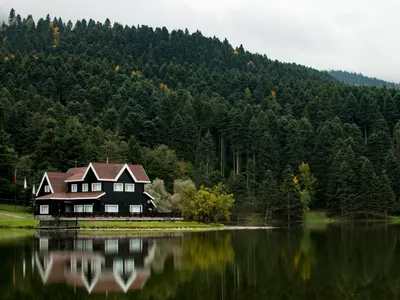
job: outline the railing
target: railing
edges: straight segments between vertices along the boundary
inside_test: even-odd
[[[54,215],[53,217],[58,218],[91,218],[89,217],[96,218],[162,218],[166,219],[171,218],[181,218],[182,216],[180,212],[165,213],[157,212],[135,213],[112,213],[104,212],[84,213],[71,212],[67,213],[62,213]]]

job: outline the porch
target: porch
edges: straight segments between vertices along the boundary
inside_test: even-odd
[[[72,212],[66,213],[60,213],[52,215],[36,215],[35,218],[39,220],[46,220],[79,221],[122,221],[127,222],[132,221],[136,222],[153,221],[183,221],[183,218],[180,212],[165,213],[157,212],[128,213],[119,213],[97,212],[90,213]]]

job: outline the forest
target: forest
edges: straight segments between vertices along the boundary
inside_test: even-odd
[[[383,87],[399,89],[400,88],[400,84],[398,83],[390,82],[375,78],[368,77],[358,73],[349,72],[336,70],[332,70],[328,72],[328,73],[336,79],[342,82],[350,85],[363,86],[370,86]]]
[[[203,36],[200,31],[174,30],[144,26],[125,26],[110,21],[80,20],[75,23],[48,16],[35,20],[30,16],[21,17],[13,9],[0,31],[0,198],[12,199],[14,195],[13,173],[17,170],[17,197],[25,196],[22,180],[26,177],[29,185],[38,184],[44,171],[65,171],[72,166],[105,161],[142,164],[151,179],[162,178],[168,192],[172,194],[174,181],[191,179],[197,187],[214,187],[221,181],[234,196],[233,213],[284,214],[294,218],[301,216],[305,209],[325,209],[343,215],[364,211],[386,214],[399,212],[400,184],[400,93],[397,89],[346,85],[323,72],[295,64],[282,63],[263,55],[247,52],[242,45],[234,47],[226,40]]]

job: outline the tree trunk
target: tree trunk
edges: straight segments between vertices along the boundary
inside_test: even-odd
[[[366,145],[367,143],[367,126],[368,125],[364,124],[364,141]]]
[[[250,192],[249,181],[249,153],[247,150],[247,155],[246,170],[246,177],[247,189],[250,196],[251,190]]]
[[[220,136],[220,170],[221,176],[224,176],[224,164],[223,160],[224,161],[223,140],[223,135],[221,131]]]
[[[236,161],[237,159],[236,165],[237,175],[241,174],[240,173],[240,162],[239,153],[241,152],[237,151],[236,156]]]
[[[236,164],[235,153],[234,149],[232,150],[233,156],[233,169],[234,173],[233,171],[234,177],[235,179],[236,175]]]

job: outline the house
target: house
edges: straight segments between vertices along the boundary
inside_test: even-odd
[[[85,288],[89,294],[94,293],[126,293],[142,289],[146,282],[150,276],[150,269],[156,250],[156,241],[151,239],[131,238],[110,239],[94,238],[89,238],[71,239],[63,239],[63,249],[60,250],[59,240],[54,240],[47,238],[40,238],[38,248],[35,244],[34,255],[31,260],[40,276],[44,285],[51,284],[63,284],[75,288]]]
[[[35,215],[43,216],[58,215],[77,213],[90,215],[94,213],[109,213],[113,214],[124,213],[139,213],[150,212],[154,210],[156,206],[151,195],[144,191],[145,184],[151,183],[145,171],[141,165],[116,164],[100,163],[91,163],[86,167],[71,168],[66,173],[52,172],[47,172],[44,174],[36,194]]]

